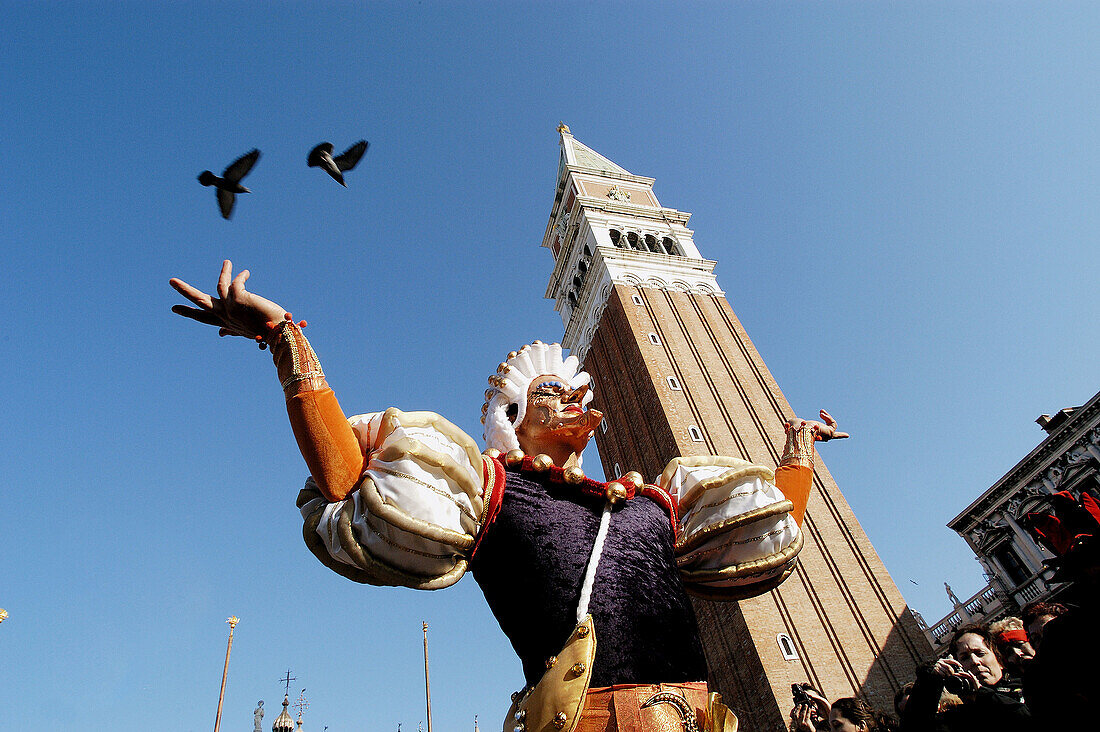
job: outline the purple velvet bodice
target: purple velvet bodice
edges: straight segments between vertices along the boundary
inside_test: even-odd
[[[526,683],[533,686],[545,672],[545,660],[560,651],[576,624],[576,611],[588,559],[599,527],[604,500],[582,494],[572,485],[550,482],[545,475],[508,470],[501,510],[486,532],[470,567],[499,623],[522,662]],[[707,679],[707,669],[693,610],[675,565],[671,522],[663,506],[641,495],[619,505],[614,511],[588,608],[593,617],[597,644],[591,687],[617,684],[698,681]]]

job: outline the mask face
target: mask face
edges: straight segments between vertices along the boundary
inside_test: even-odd
[[[524,450],[527,454],[550,453],[561,447],[567,447],[575,452],[581,452],[602,419],[602,413],[596,410],[586,410],[581,403],[588,390],[587,385],[574,390],[559,377],[552,375],[542,375],[535,378],[528,387],[526,408],[524,418],[515,430]]]

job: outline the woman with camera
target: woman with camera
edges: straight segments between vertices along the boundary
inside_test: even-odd
[[[941,659],[931,666],[920,669],[902,716],[902,732],[960,732],[981,729],[1012,731],[1032,729],[1031,719],[1022,697],[1020,681],[1008,675],[992,635],[984,625],[965,625],[954,632],[950,645],[953,657]],[[957,695],[963,700],[962,704],[937,713],[940,697],[945,689]]]

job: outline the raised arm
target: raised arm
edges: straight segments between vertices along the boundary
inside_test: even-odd
[[[246,269],[233,278],[231,261],[225,260],[217,284],[218,297],[214,297],[175,277],[170,280],[170,285],[197,307],[173,306],[173,312],[205,324],[218,327],[220,336],[241,336],[257,341],[261,348],[270,347],[284,393],[289,418],[300,450],[318,486],[329,500],[341,500],[352,490],[362,473],[364,457],[358,441],[324,376],[320,363],[301,330],[304,322],[294,324],[289,313],[272,301],[247,291],[245,286],[250,274]]]
[[[775,470],[731,457],[705,455],[673,458],[659,479],[660,487],[672,494],[678,506],[676,545],[677,562],[689,592],[713,599],[732,600],[755,596],[778,586],[793,571],[796,557],[804,543],[801,527],[812,482],[816,441],[848,437],[836,429],[836,422],[823,410],[820,422],[792,419],[785,424],[787,439],[781,463]]]
[[[812,483],[815,451],[814,446],[815,442],[847,438],[848,434],[837,430],[837,423],[827,411],[820,410],[821,422],[796,418],[788,420],[783,425],[786,433],[786,445],[779,465],[775,471],[775,484],[794,505],[791,515],[801,528]]]

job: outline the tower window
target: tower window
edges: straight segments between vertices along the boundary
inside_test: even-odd
[[[662,239],[662,245],[666,253],[670,255],[675,255],[676,253],[675,244],[673,240],[667,236]]]
[[[701,432],[698,427],[692,425],[688,427],[692,441],[699,442],[705,441]]]
[[[576,294],[572,291],[570,291],[567,296],[568,301],[573,308],[575,308],[577,304],[577,299]]]
[[[654,345],[661,345],[661,341],[659,337],[656,333],[649,333],[648,336],[650,343]]]
[[[683,390],[678,380],[673,376],[667,377],[667,382],[670,389],[678,391]]]
[[[613,468],[613,472],[615,476],[620,476],[622,473],[620,466],[618,463],[614,463]]]
[[[608,422],[606,418],[601,421],[600,425],[601,431],[602,433],[606,433],[608,430]]]
[[[654,253],[662,253],[658,245],[657,241],[655,237],[651,235],[645,235],[645,242],[646,248],[650,251]]]
[[[615,229],[609,230],[609,235],[613,245],[622,248],[626,245],[622,241],[622,233]]]
[[[585,259],[581,259],[578,263],[578,269],[582,275],[586,273],[588,269],[588,265]]]
[[[586,244],[583,249],[583,253],[585,257],[591,257],[592,253],[588,245]]]
[[[791,638],[786,634],[781,633],[777,635],[776,639],[784,659],[787,660],[798,660],[798,655],[793,642]]]
[[[638,234],[634,232],[629,232],[627,235],[627,239],[630,248],[639,251],[644,251],[642,244],[639,239]]]
[[[634,294],[632,297],[632,301],[634,304],[639,306],[643,305],[643,301],[640,295]]]

